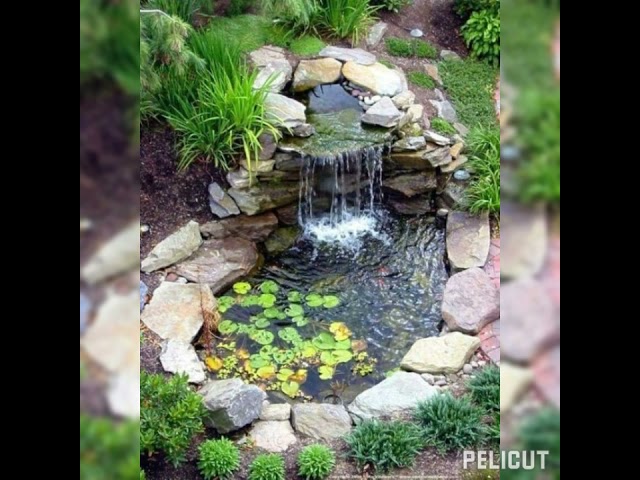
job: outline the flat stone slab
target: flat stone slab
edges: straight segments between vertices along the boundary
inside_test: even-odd
[[[281,453],[286,451],[298,442],[293,429],[289,421],[259,421],[254,425],[249,434],[249,436],[257,448],[273,453]]]
[[[527,368],[518,367],[518,366],[503,362],[500,368],[501,376],[501,400],[500,405],[501,413],[508,413],[531,385],[533,381],[533,374],[531,370]]]
[[[443,336],[421,339],[414,344],[401,363],[403,369],[419,373],[442,374],[454,374],[460,372],[480,346],[480,339],[457,332],[453,332]]]
[[[299,92],[310,90],[320,85],[336,83],[339,80],[341,75],[342,65],[339,61],[332,58],[324,58],[315,60],[302,60],[299,64],[295,72],[293,84],[294,91]]]
[[[212,381],[206,384],[200,391],[205,407],[209,412],[207,424],[222,434],[236,431],[250,424],[259,418],[263,404],[266,399],[266,394],[256,386],[246,384],[239,379]]]
[[[252,216],[252,217],[243,215],[232,218],[204,224],[200,226],[201,234],[207,238],[216,239],[223,239],[229,237],[239,237],[254,242],[263,242],[275,231],[278,226],[278,219],[273,212],[269,212],[262,215]]]
[[[398,372],[374,387],[362,393],[349,405],[348,410],[357,422],[380,418],[392,418],[407,414],[413,411],[420,402],[426,401],[439,394],[438,390],[424,381],[418,373]]]
[[[443,317],[451,331],[458,331],[474,335],[479,333],[486,325],[500,318],[500,292],[486,273],[478,268],[472,268],[452,276],[446,285],[442,309]]]
[[[387,128],[391,128],[397,126],[403,117],[403,115],[394,104],[389,97],[384,97],[370,108],[369,108],[362,118],[362,122],[366,124]]]
[[[248,275],[257,265],[259,257],[255,244],[242,238],[229,237],[219,240],[211,240],[205,241],[202,247],[190,258],[173,267],[172,271],[192,282],[209,285],[214,294],[218,293],[231,286],[238,280]]]
[[[393,97],[407,90],[407,84],[406,79],[400,71],[389,68],[379,63],[367,66],[352,61],[345,64],[343,68],[343,74],[349,81],[358,86],[377,95]]]
[[[197,222],[191,221],[184,227],[161,242],[156,246],[142,263],[141,268],[142,272],[149,273],[170,266],[187,258],[193,254],[202,244],[202,238],[200,232],[200,227]]]
[[[218,183],[214,182],[208,186],[210,211],[219,218],[225,218],[240,214],[240,211],[234,201]]]
[[[307,123],[306,116],[306,107],[301,103],[286,96],[274,93],[269,93],[265,100],[265,114],[268,119],[274,122],[282,128],[293,129]]]
[[[81,279],[90,284],[96,284],[108,279],[127,272],[136,270],[140,260],[140,225],[138,221],[135,221],[113,237],[102,246],[88,261],[80,271],[80,275]]]
[[[198,357],[193,345],[176,340],[168,340],[163,346],[160,360],[164,370],[169,373],[178,374],[187,374],[190,383],[199,384],[204,383],[207,377],[202,363]]]
[[[489,218],[488,214],[475,215],[465,212],[456,211],[451,213],[448,218],[447,229],[447,250],[450,263],[454,270],[467,269],[477,267],[483,267],[487,261],[489,253],[491,237],[491,231]]]
[[[153,298],[143,311],[141,319],[146,326],[163,339],[168,340],[178,340],[184,343],[191,343],[201,329],[204,323],[204,314],[203,309],[208,312],[216,312],[217,304],[209,286],[194,284],[184,285],[176,283],[166,282],[158,287],[154,293]]]
[[[413,174],[402,175],[384,180],[383,186],[384,188],[401,194],[409,198],[426,193],[431,192],[437,189],[437,178],[435,172],[431,171],[424,171]]]
[[[502,203],[501,226],[501,235],[504,239],[504,246],[502,267],[502,274],[506,277],[515,279],[534,276],[540,272],[545,262],[547,252],[548,240],[547,216],[544,206],[525,206],[506,201]]]
[[[505,284],[501,290],[501,304],[502,318],[508,326],[505,330],[505,336],[501,338],[501,350],[503,357],[519,363],[531,361],[547,347],[552,346],[560,336],[560,317],[547,290],[542,283],[534,279],[525,279]]]
[[[264,405],[260,416],[260,420],[267,421],[287,421],[291,419],[292,408],[290,404],[285,403],[281,404],[268,404]]]
[[[382,40],[388,29],[388,24],[384,22],[378,22],[369,29],[366,41],[368,47],[372,48],[377,46]]]
[[[299,186],[298,182],[284,182],[280,184],[271,185],[261,184],[248,189],[230,189],[229,193],[235,201],[244,214],[252,216],[277,208],[286,206],[298,201],[299,197]]]
[[[326,57],[331,58],[345,62],[353,62],[362,65],[374,65],[377,61],[376,56],[362,49],[353,49],[330,46],[323,49],[319,54],[320,57]]]
[[[352,421],[350,416],[345,407],[340,405],[320,404],[298,404],[293,406],[292,417],[292,422],[295,429],[299,433],[315,439],[328,441],[333,439],[342,438],[350,432],[352,427]]]

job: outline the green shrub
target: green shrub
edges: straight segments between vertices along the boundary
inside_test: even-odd
[[[187,23],[191,23],[193,19],[193,15],[200,9],[203,3],[203,0],[148,0],[147,4],[142,8],[149,9],[156,9],[164,12],[171,16],[175,16],[180,18]]]
[[[408,58],[413,57],[419,58],[434,59],[438,57],[438,51],[434,46],[427,42],[420,40],[406,40],[396,37],[386,38],[385,42],[387,51],[392,56]]]
[[[374,23],[375,15],[380,8],[370,5],[369,0],[322,0],[319,15],[319,23],[329,35],[341,39],[349,39],[353,45],[356,45],[369,28]]]
[[[431,129],[435,131],[444,135],[453,135],[457,133],[456,129],[446,120],[439,117],[434,117],[436,118],[431,119]]]
[[[470,186],[467,191],[466,203],[470,211],[475,213],[488,211],[499,216],[501,203],[501,176],[500,153],[500,132],[498,127],[477,127],[472,129],[467,138],[469,149],[471,153],[469,163],[470,169],[475,173]],[[487,402],[497,403],[499,411],[499,371],[497,375],[498,387],[493,392],[494,396],[492,400],[486,399]]]
[[[249,480],[285,480],[285,464],[284,459],[279,455],[271,454],[269,455],[260,455],[254,460],[250,467]]]
[[[415,71],[408,74],[408,80],[413,84],[422,88],[428,89],[432,89],[436,88],[436,84],[434,80],[430,76],[423,72]]]
[[[486,10],[489,10],[499,12],[500,8],[500,0],[455,0],[455,9],[456,13],[466,20],[475,12]]]
[[[261,16],[253,15],[241,15],[232,17],[213,17],[209,24],[208,29],[216,33],[222,38],[231,39],[240,47],[243,52],[250,52],[258,49],[265,45],[270,44],[285,47],[288,39],[291,33],[285,29],[280,25],[274,25],[270,19]]]
[[[190,389],[187,376],[175,376],[168,380],[160,375],[151,375],[145,372],[141,372],[141,383],[140,387],[141,403],[140,451],[150,455],[163,451],[170,462],[175,466],[185,461],[186,454],[195,435],[204,431],[203,419],[205,415],[205,411],[201,397]]]
[[[354,460],[361,469],[369,466],[374,468],[376,472],[385,473],[395,468],[403,468],[412,466],[418,454],[425,445],[419,428],[411,424],[400,422],[385,423],[377,421],[369,421],[358,426],[346,439],[349,449],[348,456]]]
[[[298,457],[298,473],[300,477],[306,480],[324,480],[328,478],[335,466],[336,462],[334,453],[328,447],[321,445],[311,445],[302,450]]]
[[[472,398],[475,403],[480,406],[488,413],[500,412],[500,382],[501,380],[499,367],[493,366],[489,366],[481,371],[469,382],[468,387]],[[491,148],[489,145],[484,148]],[[489,154],[493,154],[492,150]]]
[[[489,10],[485,10],[478,12],[474,12],[461,30],[462,35],[473,56],[476,58],[486,60],[493,64],[498,64],[500,60],[500,19],[499,12],[493,12]]]
[[[199,461],[198,466],[200,472],[206,480],[224,480],[231,477],[240,467],[240,453],[238,449],[230,440],[224,438],[219,440],[210,440],[203,443],[199,448]]]
[[[522,443],[523,448],[527,451],[550,451],[549,455],[547,459],[547,467],[554,475],[557,471],[557,478],[559,478],[560,465],[561,461],[561,421],[560,412],[554,409],[549,408],[541,411],[527,421],[522,428],[519,437]]]
[[[482,411],[471,403],[467,397],[455,398],[450,395],[439,395],[426,402],[419,404],[415,413],[415,420],[422,427],[426,443],[442,452],[458,451],[480,445],[486,436],[486,428],[482,423]]]
[[[412,3],[412,0],[372,0],[372,4],[377,5],[381,5],[385,10],[390,11],[397,13],[403,8],[408,5]]]
[[[271,16],[288,30],[295,33],[301,33],[309,30],[312,26],[319,10],[320,2],[313,0],[261,0],[262,7],[266,14]]]
[[[226,11],[226,16],[236,16],[241,15],[247,12],[253,4],[253,0],[231,0],[228,7]]]
[[[303,56],[313,56],[318,54],[326,45],[320,38],[310,35],[306,35],[295,39],[290,43],[289,48],[294,55]]]
[[[140,474],[138,433],[140,425],[136,422],[129,422],[119,423],[108,419],[96,418],[81,414],[80,419],[80,480],[93,480],[99,478],[116,478],[124,480],[135,480]]]
[[[444,86],[453,102],[461,122],[471,128],[478,125],[488,126],[497,124],[496,112],[494,95],[498,76],[498,69],[485,62],[469,59],[461,61],[448,61],[440,63],[440,72],[443,80]]]
[[[525,202],[546,201],[552,203],[559,203],[561,198],[561,140],[560,136],[561,126],[560,93],[558,89],[547,91],[534,90],[521,93],[518,101],[517,116],[517,141],[524,152],[522,164],[518,173],[520,199]]]

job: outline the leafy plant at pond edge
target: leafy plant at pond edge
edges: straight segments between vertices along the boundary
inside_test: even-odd
[[[462,28],[461,32],[464,39],[472,54],[476,58],[486,60],[493,64],[498,64],[500,59],[500,19],[499,12],[495,12],[488,10],[484,10],[479,12],[474,12],[471,17]]]
[[[363,376],[373,373],[376,362],[366,352],[366,341],[353,339],[353,333],[343,321],[325,324],[318,318],[324,310],[340,307],[340,298],[334,295],[304,294],[296,291],[284,292],[276,282],[267,281],[254,287],[249,282],[239,282],[232,287],[233,296],[227,294],[218,300],[218,311],[223,316],[217,330],[224,338],[215,348],[205,362],[208,369],[220,379],[237,378],[260,385],[266,390],[278,390],[292,398],[304,396],[303,386],[307,380],[309,369],[316,369],[321,380],[333,380],[340,365],[353,364],[350,369],[356,374]],[[310,314],[318,319],[312,321]]]
[[[490,366],[477,373],[475,377],[469,382],[468,387],[471,397],[476,404],[480,406],[489,414],[493,414],[500,411],[500,371],[498,367],[494,366]]]
[[[203,443],[199,448],[199,458],[198,467],[200,472],[206,480],[224,480],[230,478],[240,467],[240,453],[237,447],[229,439],[224,438],[217,440],[210,440]]]
[[[454,127],[446,120],[438,117],[434,117],[436,118],[431,119],[431,129],[439,133],[446,135],[453,135],[457,133]]]

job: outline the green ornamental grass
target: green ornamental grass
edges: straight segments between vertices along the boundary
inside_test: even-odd
[[[335,467],[336,461],[334,453],[327,447],[323,445],[311,445],[302,450],[298,457],[298,473],[301,478],[305,480],[324,480],[328,478]]]
[[[229,440],[225,438],[217,440],[210,440],[203,443],[199,448],[199,461],[198,466],[201,473],[206,480],[224,480],[230,478],[240,468],[240,453],[237,447]]]
[[[476,374],[474,378],[469,382],[468,387],[472,398],[475,403],[480,406],[488,413],[500,412],[500,371],[498,367],[494,366],[489,366]]]
[[[498,126],[494,127],[477,127],[471,130],[467,138],[468,147],[471,152],[469,166],[475,175],[467,192],[466,203],[471,213],[488,212],[499,215],[501,203],[501,176],[500,153],[500,132]]]
[[[273,454],[266,455],[260,455],[254,460],[250,467],[249,476],[249,480],[285,480],[285,463],[282,456]]]
[[[414,57],[424,59],[434,59],[438,57],[438,52],[436,48],[428,42],[414,39],[412,40],[407,40],[395,37],[389,37],[385,41],[387,51],[391,56],[409,58]]]
[[[435,131],[444,135],[453,135],[457,133],[456,129],[447,121],[438,117],[434,117],[436,118],[431,119],[431,129]]]
[[[419,87],[426,89],[432,89],[436,88],[436,84],[434,80],[430,76],[423,72],[415,71],[408,74],[408,79],[410,83]]]
[[[303,56],[313,56],[318,54],[326,45],[320,38],[310,35],[306,35],[295,39],[290,43],[289,48],[294,55]]]

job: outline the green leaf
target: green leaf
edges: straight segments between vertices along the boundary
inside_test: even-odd
[[[334,337],[330,334],[326,332],[323,332],[317,337],[313,339],[313,346],[320,350],[331,350],[335,349],[336,345],[336,341]]]
[[[285,310],[286,315],[292,318],[298,317],[304,315],[304,309],[301,305],[297,304],[291,304],[288,309]]]
[[[347,363],[353,360],[353,355],[350,351],[342,350],[338,350],[333,352],[333,355],[337,362],[338,363]]]
[[[220,313],[224,313],[230,309],[230,308],[236,304],[236,302],[235,298],[227,296],[224,296],[218,299],[218,310]]]
[[[233,287],[234,292],[239,295],[244,295],[248,294],[251,290],[252,288],[250,284],[246,282],[238,282],[240,283],[236,283]]]
[[[275,362],[281,365],[289,364],[295,360],[295,353],[291,350],[283,350],[277,352],[273,354],[273,358]]]
[[[295,328],[291,327],[286,328],[282,329],[278,332],[279,337],[284,341],[288,343],[293,344],[302,342],[302,338]]]
[[[294,371],[290,369],[283,369],[278,373],[277,377],[279,381],[283,382],[287,382],[290,378],[291,377],[295,375]]]
[[[300,386],[298,383],[294,382],[285,382],[284,384],[283,382],[281,389],[283,393],[292,398],[296,398],[298,395],[300,391]]]
[[[309,324],[309,320],[303,316],[300,316],[293,318],[293,320],[297,327],[301,328]]]
[[[349,339],[338,342],[336,342],[335,346],[335,350],[342,351],[351,350],[352,346],[352,343],[350,339]]]
[[[340,304],[340,300],[338,297],[334,296],[325,296],[323,299],[323,304],[324,308],[331,309],[339,306]]]
[[[280,288],[278,284],[276,282],[272,281],[266,281],[260,285],[260,289],[262,293],[267,294],[276,294],[279,292]]]
[[[269,345],[273,343],[275,339],[274,334],[268,331],[264,330],[259,330],[251,335],[251,339],[257,343],[261,345]]]
[[[268,319],[276,319],[279,317],[280,313],[278,309],[276,308],[269,308],[264,311],[264,316]]]
[[[247,295],[242,299],[241,306],[245,308],[253,306],[260,305],[260,297],[256,295]]]
[[[263,329],[268,328],[271,324],[271,323],[268,319],[264,318],[260,318],[255,322],[255,326],[260,329]]]
[[[218,331],[223,335],[230,335],[238,331],[239,325],[231,321],[227,320],[225,320],[218,325]]]
[[[324,365],[324,366],[319,367],[318,371],[320,376],[321,381],[322,380],[332,380],[335,374],[335,370],[333,367]]]
[[[324,303],[324,297],[318,294],[311,294],[306,297],[306,302],[309,307],[315,308],[322,307]]]
[[[328,366],[332,367],[338,364],[338,360],[337,359],[331,351],[326,351],[322,353],[320,358],[322,363]]]
[[[259,303],[258,303],[261,307],[266,309],[274,307],[277,301],[277,297],[275,295],[271,294],[262,294],[259,298]]]
[[[303,295],[299,292],[295,291],[291,291],[288,295],[288,301],[291,303],[301,303],[303,300]]]
[[[252,368],[257,369],[270,365],[270,360],[259,355],[252,355],[250,359],[250,364]]]

